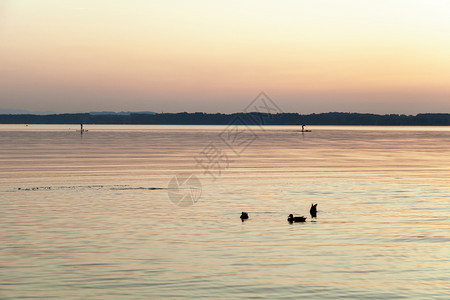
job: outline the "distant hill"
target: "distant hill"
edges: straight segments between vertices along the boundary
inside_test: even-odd
[[[0,114],[0,124],[78,124],[82,123],[87,124],[133,124],[196,125],[225,125],[229,124],[246,125],[298,125],[302,124],[311,125],[393,125],[450,126],[450,114],[446,113],[431,113],[412,115],[405,115],[391,114],[385,115],[335,112],[303,115],[296,113],[281,113],[275,114],[253,113],[214,114],[202,113],[164,113],[158,114],[145,112],[133,113],[115,113],[111,114],[106,112],[102,113],[56,114],[48,115],[24,114]]]
[[[89,114],[94,115],[130,115],[134,113],[143,114],[155,114],[157,113],[148,111],[136,112],[115,112],[107,111],[103,111],[101,112],[89,112]]]

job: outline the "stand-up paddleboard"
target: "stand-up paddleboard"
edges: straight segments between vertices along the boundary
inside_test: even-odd
[[[88,132],[88,130],[83,129],[83,124],[80,124],[80,130],[76,130],[76,131],[81,133],[82,135],[84,132]]]
[[[301,133],[306,132],[311,132],[311,130],[309,130],[305,129],[305,125],[302,125],[302,128],[300,132],[303,132]]]

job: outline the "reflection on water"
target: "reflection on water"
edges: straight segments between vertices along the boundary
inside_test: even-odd
[[[395,298],[446,298],[450,291],[450,187],[450,128],[439,127],[311,127],[313,132],[301,135],[296,127],[285,126],[252,128],[257,137],[240,156],[232,156],[228,167],[214,180],[193,159],[212,141],[218,141],[224,126],[84,126],[90,131],[80,136],[75,125],[0,125],[0,298],[90,298],[216,298],[262,297],[275,298]],[[167,189],[170,179],[178,173],[193,173],[202,181],[202,195],[198,202],[188,207],[179,207],[170,202]],[[290,224],[286,220],[289,213],[308,216],[307,222]],[[312,223],[308,214],[312,203],[318,203],[317,220]],[[249,219],[242,223],[239,217],[242,211],[249,212]]]

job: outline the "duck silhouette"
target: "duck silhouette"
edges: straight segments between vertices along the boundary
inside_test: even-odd
[[[306,218],[306,217],[303,216],[299,217],[294,217],[293,214],[290,214],[287,219],[289,223],[298,222],[305,222]]]
[[[317,204],[312,204],[310,209],[310,213],[312,218],[316,218],[317,216]]]
[[[243,221],[249,218],[248,215],[248,213],[246,212],[242,212],[240,217],[242,221]]]

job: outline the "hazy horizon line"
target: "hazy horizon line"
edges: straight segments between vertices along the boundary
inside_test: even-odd
[[[200,113],[203,114],[222,114],[227,115],[247,113],[255,113],[268,114],[270,113],[264,112],[253,111],[249,112],[240,111],[230,112],[216,112],[194,111],[163,112],[157,112],[144,110],[140,111],[90,111],[68,112],[40,111],[31,111],[20,109],[0,109],[0,115],[52,115],[75,114],[81,114],[116,115],[139,114],[183,114],[181,113],[194,114]],[[415,116],[423,114],[450,114],[450,112],[419,112],[414,114],[408,113],[379,113],[371,112],[349,111],[331,111],[313,112],[305,113],[293,111],[282,111],[272,114],[297,114],[301,115],[324,114],[336,113],[353,114],[361,114],[384,115],[396,115]]]

